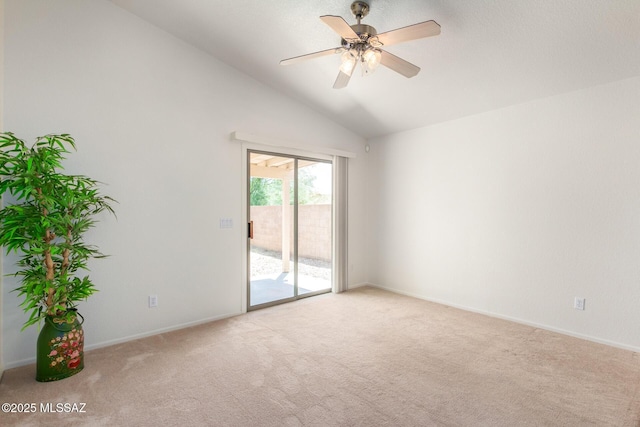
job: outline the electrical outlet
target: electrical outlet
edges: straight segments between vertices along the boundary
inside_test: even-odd
[[[575,297],[574,302],[574,308],[577,310],[585,310],[585,299],[583,298]]]
[[[149,308],[154,308],[158,306],[158,299],[157,295],[150,295],[148,299]]]

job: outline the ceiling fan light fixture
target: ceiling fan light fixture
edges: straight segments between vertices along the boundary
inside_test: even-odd
[[[363,62],[363,67],[366,63],[367,72],[373,72],[377,68],[381,61],[381,53],[379,49],[372,48],[368,48],[362,56]]]
[[[340,67],[340,71],[349,76],[351,76],[356,65],[357,56],[352,50],[348,50],[343,53],[341,59],[342,59],[342,63]]]

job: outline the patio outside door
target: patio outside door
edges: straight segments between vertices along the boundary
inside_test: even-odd
[[[332,164],[328,161],[257,151],[248,151],[249,187],[248,238],[248,310],[259,308],[331,291],[332,281]]]

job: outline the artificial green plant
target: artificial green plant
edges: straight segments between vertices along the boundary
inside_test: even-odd
[[[21,278],[19,287],[15,289],[24,299],[20,305],[29,315],[23,329],[48,316],[72,316],[77,303],[97,291],[93,283],[87,275],[80,277],[79,272],[87,269],[89,259],[103,257],[96,247],[86,244],[83,239],[84,234],[95,225],[95,216],[103,211],[114,212],[110,204],[114,199],[100,194],[97,181],[82,175],[64,174],[62,162],[71,149],[76,149],[74,138],[67,134],[39,136],[30,148],[12,133],[0,133],[0,196],[5,195],[5,205],[0,211],[0,245],[6,248],[7,253],[15,252],[20,255],[16,276]]]

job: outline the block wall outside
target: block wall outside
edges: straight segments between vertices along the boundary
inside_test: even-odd
[[[299,247],[299,257],[326,260],[331,261],[331,243],[332,229],[330,204],[317,205],[300,205],[298,209]],[[280,252],[282,248],[282,206],[251,206],[250,211],[251,219],[254,223],[254,238],[251,245],[261,248]],[[293,206],[290,206],[291,217],[290,246],[293,252]]]

